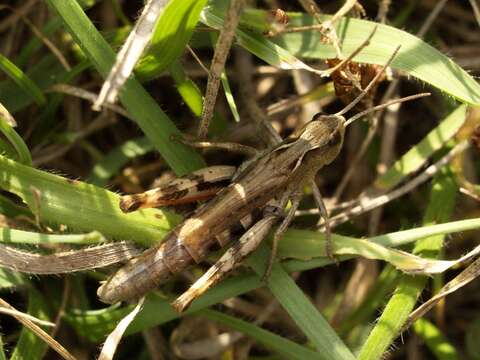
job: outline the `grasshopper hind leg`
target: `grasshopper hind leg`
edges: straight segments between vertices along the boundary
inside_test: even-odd
[[[255,223],[234,245],[227,250],[219,260],[184,293],[180,296],[172,303],[172,307],[179,313],[184,312],[193,301],[226,276],[231,270],[256,249],[261,242],[267,235],[279,216],[272,212],[266,215],[260,220]]]
[[[175,179],[166,185],[141,193],[122,196],[120,200],[120,207],[122,211],[126,213],[146,208],[184,204],[208,199],[214,196],[229,183],[232,177],[236,173],[236,168],[231,166],[213,166],[198,170],[184,177]]]

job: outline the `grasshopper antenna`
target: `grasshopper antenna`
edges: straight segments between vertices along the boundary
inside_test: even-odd
[[[352,60],[356,56],[366,47],[370,44],[370,42],[377,30],[378,26],[376,25],[373,29],[369,35],[360,46],[359,46],[346,58],[342,60],[335,66],[325,71],[327,75],[331,75],[332,73],[345,67],[346,64]]]
[[[401,98],[392,100],[365,110],[355,115],[348,119],[345,123],[345,127],[346,127],[352,123],[359,118],[360,118],[369,113],[372,112],[382,109],[394,104],[401,103],[428,96],[432,95],[430,94],[432,93],[421,93],[417,94]]]
[[[398,52],[401,46],[399,44],[388,60],[382,67],[381,69],[370,82],[365,89],[363,89],[361,94],[359,96],[337,113],[334,115],[340,116],[344,114],[349,111],[356,105],[367,95],[369,91],[375,84],[385,71],[387,67],[391,64],[394,58]]]

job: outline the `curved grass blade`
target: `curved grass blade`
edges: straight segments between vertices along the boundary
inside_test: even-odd
[[[36,84],[20,69],[7,58],[0,54],[0,69],[16,83],[20,88],[40,106],[44,105],[46,103],[46,99],[42,92]]]
[[[145,245],[150,245],[159,241],[174,224],[178,223],[180,217],[171,213],[154,209],[148,209],[125,215],[119,208],[119,196],[107,190],[75,180],[71,180],[28,167],[6,158],[0,155],[0,166],[3,170],[0,174],[0,187],[21,197],[34,214],[38,215],[41,221],[51,224],[63,224],[74,230],[87,231],[98,230],[105,236],[123,240],[130,239]]]
[[[323,359],[354,359],[354,356],[338,336],[334,330],[315,307],[280,264],[274,264],[270,275],[267,281],[267,285],[269,289],[282,306],[289,314],[294,321],[314,345]],[[252,267],[260,278],[264,275],[270,254],[266,246],[263,243],[254,254],[247,259],[247,264]]]
[[[66,235],[54,234],[46,234],[2,227],[0,227],[0,242],[7,243],[35,244],[36,245],[50,243],[83,244],[88,245],[103,242],[106,240],[101,233],[95,231],[85,234],[70,234]]]
[[[0,115],[0,131],[5,137],[9,142],[16,152],[18,161],[22,164],[32,166],[32,158],[29,150],[27,146],[23,140],[11,126]]]
[[[387,25],[351,18],[342,18],[336,25],[336,30],[344,53],[349,54],[357,49],[374,27],[377,29],[369,45],[354,58],[354,61],[381,65],[385,64],[398,45],[402,45],[399,52],[393,61],[391,67],[428,83],[462,102],[480,105],[480,85],[465,71],[448,57],[417,37],[406,32]],[[271,65],[286,69],[295,68],[301,68],[313,72],[319,72],[300,61],[299,58],[316,59],[336,58],[334,48],[321,42],[320,33],[316,30],[293,33],[287,33],[270,40],[262,35],[270,27],[266,11],[247,9],[242,17],[243,28],[238,29],[236,34],[239,44]],[[216,28],[222,25],[224,8],[222,2],[212,1],[206,9],[202,12],[201,19],[206,25]],[[317,21],[308,15],[300,13],[288,13],[290,27],[318,25]],[[332,16],[320,15],[321,21],[329,20]]]
[[[422,318],[416,321],[413,326],[413,329],[418,336],[422,339],[430,350],[435,356],[436,359],[441,360],[454,360],[461,359],[455,348],[448,340],[439,328],[437,328],[434,324],[427,320]]]
[[[432,130],[419,142],[414,146],[398,160],[382,175],[374,182],[373,187],[380,190],[387,190],[396,186],[403,178],[416,171],[427,162],[434,153],[445,145],[445,143],[453,137],[465,122],[467,109],[467,105],[460,105],[453,111],[437,126]]]
[[[305,359],[324,359],[325,357],[318,353],[308,349],[291,341],[263,329],[255,325],[228,315],[209,309],[204,309],[198,313],[213,321],[218,322],[230,328],[234,329],[243,333],[275,351],[280,355],[288,359],[296,359],[300,360]]]
[[[145,56],[141,58],[135,70],[136,75],[143,80],[147,80],[153,78],[168,68],[168,66],[182,54],[193,33],[199,19],[200,13],[207,1],[205,0],[171,0],[164,9],[156,25],[149,47]]]
[[[398,286],[386,306],[380,318],[366,340],[361,349],[358,359],[362,360],[371,359],[381,359],[396,337],[407,319],[427,281],[427,277],[417,276],[413,277],[404,275],[400,281]],[[431,191],[429,204],[424,219],[424,224],[428,224],[438,221],[447,221],[450,217],[453,210],[457,191],[457,186],[449,169],[443,169],[434,179]],[[444,235],[434,235],[417,242],[413,252],[429,258],[436,258],[443,246]]]
[[[65,76],[66,71],[59,63],[57,59],[52,55],[46,55],[28,69],[27,74],[35,83],[40,89],[44,90],[49,86],[55,83],[60,76]],[[31,104],[35,100],[30,96],[25,96],[25,91],[17,84],[8,78],[7,80],[0,82],[0,100],[3,104],[12,114],[23,109]]]
[[[107,185],[109,179],[113,176],[131,159],[145,154],[154,150],[152,143],[145,137],[125,141],[124,143],[110,151],[106,156],[95,165],[86,181],[96,186],[103,187]]]

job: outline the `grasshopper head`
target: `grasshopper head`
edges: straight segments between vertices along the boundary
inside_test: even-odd
[[[308,144],[313,156],[318,156],[324,165],[331,163],[336,158],[342,147],[345,130],[345,119],[343,116],[335,115],[327,115],[319,113],[313,117],[312,121],[306,124],[306,125],[300,136],[300,138],[305,140]]]

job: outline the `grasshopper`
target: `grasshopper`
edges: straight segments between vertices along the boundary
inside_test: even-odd
[[[170,204],[175,200],[185,202],[187,198],[194,200],[206,198],[215,194],[213,198],[198,208],[194,213],[167,234],[164,242],[147,250],[142,254],[128,262],[99,287],[97,294],[102,302],[110,303],[139,298],[193,264],[202,261],[213,248],[224,247],[230,242],[239,225],[250,228],[191,288],[171,304],[180,313],[196,298],[217,282],[240,261],[253,251],[281,215],[279,215],[290,199],[293,204],[275,233],[273,249],[291,221],[300,201],[302,187],[312,181],[317,172],[336,158],[342,147],[346,126],[367,113],[397,103],[429,95],[420,94],[388,102],[359,113],[347,120],[343,115],[354,107],[367,93],[393,59],[399,48],[395,52],[377,75],[357,98],[342,110],[332,115],[316,114],[294,138],[288,138],[272,149],[265,152],[247,164],[237,173],[230,167],[207,168],[194,173],[189,177],[176,180],[175,184],[141,194],[123,196],[120,207],[125,211],[133,211],[140,208]],[[224,182],[233,177],[232,183],[218,192],[217,181]],[[262,219],[252,225],[257,215],[263,215]],[[272,249],[272,259],[275,253]]]

